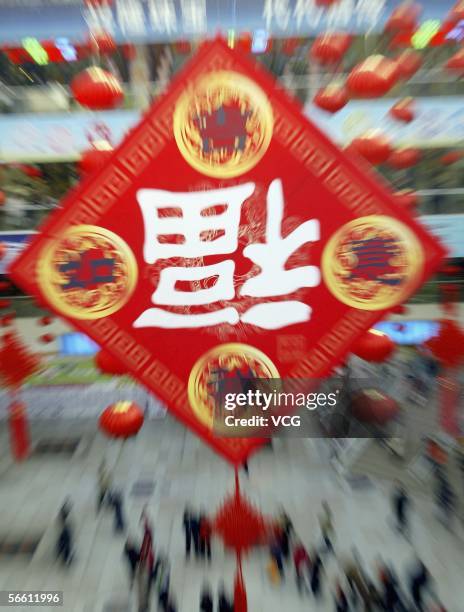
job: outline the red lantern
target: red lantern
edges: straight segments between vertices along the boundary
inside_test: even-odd
[[[328,33],[324,34],[321,34],[316,37],[310,51],[310,56],[321,64],[326,65],[338,63],[349,49],[352,41],[352,37],[345,33]]]
[[[104,374],[117,375],[127,375],[127,368],[122,362],[115,358],[109,353],[101,348],[95,356],[95,364],[98,369]]]
[[[121,85],[117,78],[109,72],[94,66],[87,69],[77,75],[71,82],[71,89],[75,99],[81,105],[94,110],[101,110],[115,108],[122,102],[124,95]]]
[[[244,53],[251,53],[251,51],[253,39],[252,35],[248,32],[244,32],[239,35],[239,36],[236,43],[237,48],[241,50]]]
[[[46,326],[50,325],[53,321],[53,317],[51,316],[44,316],[40,318],[38,322],[40,326]]]
[[[41,170],[35,166],[30,165],[26,164],[20,164],[18,165],[12,166],[15,167],[20,170],[23,174],[31,178],[40,178],[44,175],[43,174]]]
[[[177,52],[178,53],[182,55],[186,55],[190,54],[192,49],[191,47],[191,43],[187,40],[181,40],[175,43],[175,48]]]
[[[350,146],[359,154],[371,163],[375,165],[386,162],[392,151],[390,142],[386,136],[377,130],[372,130],[367,132],[363,135],[353,140]]]
[[[438,271],[442,274],[449,276],[455,276],[460,274],[463,272],[463,268],[457,265],[448,264],[444,266]]]
[[[417,52],[410,49],[406,49],[395,59],[398,70],[399,78],[403,80],[408,80],[418,71],[422,64],[422,56]]]
[[[448,14],[446,21],[452,23],[456,23],[459,21],[464,19],[464,0],[458,0],[454,6]]]
[[[440,159],[442,165],[451,165],[459,161],[464,158],[464,151],[460,151],[456,150],[457,151],[451,151],[443,155]]]
[[[18,388],[23,382],[40,368],[40,360],[36,355],[30,352],[28,348],[24,345],[15,332],[9,332],[2,337],[0,347],[0,379],[4,385],[13,388]]]
[[[393,105],[389,111],[390,116],[397,120],[405,123],[409,123],[414,119],[415,115],[413,99],[414,98],[408,97],[397,102]]]
[[[30,444],[29,429],[25,404],[15,401],[10,404],[9,411],[9,418],[10,440],[12,455],[16,461],[22,461],[28,457],[30,450]]]
[[[15,318],[15,313],[10,313],[0,318],[0,326],[3,327],[7,327],[12,324]]]
[[[122,51],[124,56],[126,60],[132,60],[136,58],[137,53],[135,45],[131,44],[132,43],[128,43],[123,45],[122,46]]]
[[[416,29],[417,23],[420,15],[422,11],[422,7],[418,4],[407,1],[394,9],[385,26],[385,31],[393,33],[404,32],[410,32]]]
[[[112,54],[117,50],[117,46],[115,41],[111,35],[107,33],[98,33],[100,34],[95,34],[90,37],[89,42],[91,48],[103,55],[108,55]]]
[[[408,310],[404,305],[400,304],[391,309],[391,313],[397,315],[402,315],[406,314]]]
[[[329,84],[329,85],[319,90],[316,94],[313,101],[316,106],[331,113],[335,113],[345,106],[348,102],[348,97],[346,89],[343,85],[335,84]]]
[[[40,341],[43,343],[47,344],[52,342],[55,340],[55,336],[52,334],[45,334],[41,336],[40,337]]]
[[[101,7],[108,6],[112,5],[113,1],[114,0],[84,0],[84,1],[87,6],[94,7]]]
[[[284,55],[292,57],[300,46],[300,39],[296,38],[288,38],[283,41],[281,50]]]
[[[7,251],[7,247],[4,242],[0,242],[0,261],[6,255]]]
[[[464,334],[461,328],[454,320],[449,319],[440,320],[440,330],[438,335],[425,342],[425,347],[429,349],[437,360],[443,365],[447,367],[452,367],[460,365],[464,359]]]
[[[347,79],[347,87],[351,94],[358,97],[373,98],[381,96],[388,92],[396,83],[398,79],[398,68],[396,62],[381,55],[374,55],[369,57],[353,68]]]
[[[119,438],[128,438],[137,434],[143,425],[144,419],[144,414],[142,409],[135,403],[128,401],[121,401],[107,407],[100,416],[99,423],[100,429],[110,437]]]
[[[388,335],[375,329],[370,329],[357,340],[352,349],[352,353],[366,361],[378,363],[384,361],[389,358],[395,349],[395,345]]]
[[[0,191],[0,206],[3,206],[5,204],[6,200],[6,196],[4,192],[2,191]]]
[[[89,148],[82,153],[80,161],[78,162],[78,166],[81,176],[91,174],[102,168],[112,153],[113,149],[111,147],[107,149]]]
[[[393,151],[388,160],[389,165],[397,169],[406,169],[412,167],[417,164],[420,159],[420,151],[415,148],[404,148]]]
[[[386,395],[382,392],[376,389],[369,389],[361,391],[354,396],[351,401],[350,410],[353,416],[361,422],[380,426],[384,426],[398,415],[400,411],[398,403],[392,398]]]
[[[400,206],[409,210],[413,210],[417,207],[419,203],[419,199],[415,191],[408,189],[398,191],[393,194],[396,202]]]
[[[461,49],[453,55],[446,63],[445,66],[447,70],[460,73],[464,72],[464,49]]]

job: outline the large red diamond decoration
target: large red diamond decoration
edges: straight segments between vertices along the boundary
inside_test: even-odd
[[[159,396],[177,417],[233,463],[241,463],[263,440],[217,437],[212,432],[213,393],[220,378],[250,374],[257,377],[322,377],[346,355],[355,339],[393,308],[414,293],[440,264],[445,250],[406,212],[399,208],[387,189],[337,147],[302,115],[299,105],[280,89],[271,76],[220,40],[205,43],[110,158],[101,171],[80,184],[43,226],[39,235],[13,265],[10,275],[26,291],[35,295],[126,365],[131,374]]]

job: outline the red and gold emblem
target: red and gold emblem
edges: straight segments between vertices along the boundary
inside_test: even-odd
[[[219,178],[229,178],[242,175],[254,167],[265,154],[272,139],[273,127],[273,113],[268,98],[258,85],[246,77],[236,72],[223,70],[210,73],[201,77],[180,98],[174,111],[174,134],[178,148],[187,163],[204,175]]]
[[[273,362],[261,351],[252,346],[240,343],[230,343],[220,345],[209,351],[197,361],[192,369],[188,383],[188,392],[190,405],[195,415],[201,423],[212,429],[213,425],[214,412],[217,407],[216,401],[219,387],[221,380],[228,378],[249,379],[279,378],[279,373]]]
[[[373,215],[357,219],[346,224],[336,231],[327,244],[322,257],[322,269],[325,282],[332,294],[342,302],[352,307],[364,310],[381,310],[389,308],[399,303],[410,294],[411,287],[415,286],[423,270],[424,255],[421,245],[412,231],[403,223],[390,217],[378,215]]]
[[[81,319],[98,319],[109,315],[119,310],[129,299],[136,285],[137,277],[137,264],[130,248],[119,236],[101,227],[84,225],[72,227],[58,238],[47,242],[43,248],[38,268],[39,278],[45,294],[52,304],[62,313]]]

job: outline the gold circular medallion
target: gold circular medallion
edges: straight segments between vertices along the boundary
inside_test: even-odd
[[[409,296],[410,291],[416,286],[422,274],[424,258],[423,249],[414,233],[403,223],[390,217],[381,215],[371,215],[356,219],[344,225],[332,235],[324,250],[322,258],[322,273],[326,284],[331,293],[342,302],[354,308],[372,311],[386,309],[400,303]]]
[[[196,362],[191,371],[188,383],[188,395],[191,408],[198,420],[212,430],[213,425],[214,411],[218,408],[215,401],[221,379],[238,377],[247,378],[279,378],[279,373],[276,367],[266,354],[254,347],[240,343],[228,343],[217,346],[206,353]]]
[[[203,75],[195,81],[179,99],[175,108],[173,120],[173,127],[176,143],[182,155],[189,165],[204,175],[219,178],[230,178],[242,175],[255,166],[267,151],[272,137],[274,120],[271,105],[263,90],[251,80],[237,72],[229,71],[217,71]]]
[[[137,281],[137,263],[129,246],[116,234],[99,226],[82,225],[72,227],[60,236],[47,242],[44,247],[40,256],[38,268],[39,283],[48,300],[62,313],[78,319],[90,320],[105,317],[117,311],[126,304],[133,292]]]

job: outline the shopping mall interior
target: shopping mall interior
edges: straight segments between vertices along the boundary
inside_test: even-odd
[[[457,0],[0,0],[0,605],[24,612],[33,606],[70,612],[293,612],[311,611],[464,612],[464,511],[464,1]],[[267,414],[252,398],[296,395],[295,379],[319,404],[273,404],[276,414],[291,412],[291,425],[258,430],[248,417]],[[234,409],[244,422],[228,430],[231,409],[222,404],[225,389],[249,398]]]

